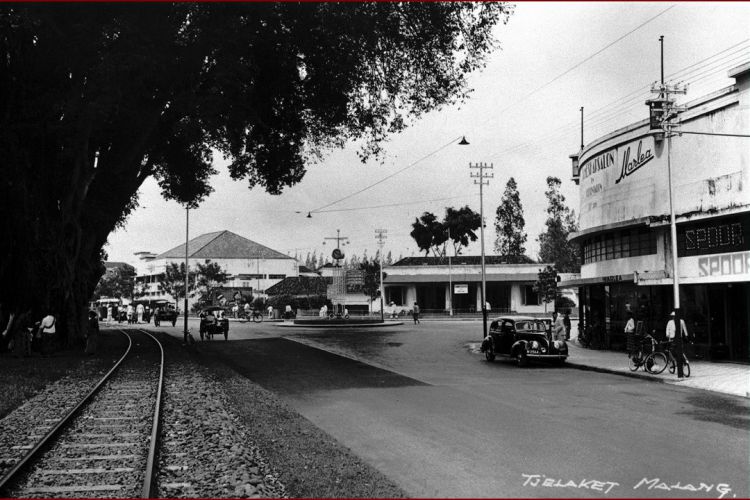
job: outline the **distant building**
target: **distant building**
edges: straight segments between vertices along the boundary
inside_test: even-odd
[[[188,241],[188,265],[193,270],[200,264],[216,263],[230,276],[222,288],[231,294],[224,294],[228,300],[232,300],[232,295],[238,291],[244,296],[264,296],[266,289],[288,277],[295,277],[299,275],[299,264],[294,258],[229,231],[225,230],[201,235]],[[161,289],[159,282],[167,267],[172,263],[180,265],[185,263],[185,243],[157,255],[147,252],[136,253],[141,257],[136,283],[141,286],[146,298],[175,300]]]
[[[650,129],[647,106],[642,107],[645,119],[594,140],[573,156],[573,179],[580,188],[579,231],[570,238],[581,247],[582,265],[579,277],[561,281],[560,286],[579,288],[579,314],[585,325],[607,348],[622,349],[626,344],[623,332],[628,312],[632,311],[645,332],[655,331],[663,339],[668,316],[673,307],[673,276],[679,274],[681,306],[689,333],[695,336],[695,354],[716,358],[726,357],[743,361],[750,361],[750,214],[750,149],[747,138],[730,136],[734,134],[747,134],[750,127],[750,61],[730,70],[728,76],[735,78],[735,84],[689,102],[676,120],[684,134],[671,139],[671,163],[677,238],[677,270],[672,266],[667,143],[661,131]]]
[[[481,256],[457,256],[452,258],[449,266],[448,258],[424,257],[406,257],[391,266],[385,267],[384,292],[385,304],[393,303],[398,306],[411,307],[416,301],[422,311],[439,311],[459,313],[471,313],[481,311]],[[554,301],[545,305],[532,287],[538,278],[538,271],[548,265],[543,263],[523,264],[506,264],[500,256],[485,256],[486,301],[490,303],[490,315],[497,313],[539,314],[551,313],[555,306]]]

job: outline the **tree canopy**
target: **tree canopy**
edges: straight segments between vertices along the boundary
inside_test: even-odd
[[[137,205],[137,191],[146,178],[155,177],[165,197],[193,207],[210,193],[214,154],[227,158],[231,177],[275,194],[301,180],[308,165],[329,149],[353,140],[361,144],[362,157],[377,153],[383,140],[426,112],[463,99],[468,92],[466,74],[481,67],[496,44],[491,31],[498,22],[507,22],[508,6],[498,2],[391,3],[191,2],[141,4],[116,3],[48,4],[5,4],[0,9],[0,153],[3,159],[3,181],[0,186],[2,249],[0,304],[3,311],[55,310],[61,334],[84,335],[86,314],[85,305],[103,271],[98,256],[109,235]]]
[[[467,206],[457,209],[447,207],[443,220],[439,222],[435,215],[429,212],[424,212],[412,225],[412,230],[410,234],[417,244],[418,248],[427,256],[431,250],[436,257],[445,257],[446,250],[445,246],[449,241],[454,247],[454,255],[460,255],[462,247],[468,246],[470,241],[476,241],[478,238],[475,232],[480,226],[481,222],[480,214],[472,210]]]
[[[508,181],[502,198],[496,210],[495,227],[496,232],[495,251],[498,255],[505,257],[508,263],[528,263],[532,261],[526,254],[525,244],[527,240],[527,236],[525,232],[525,221],[520,197],[515,179],[511,176]]]
[[[567,238],[569,234],[578,230],[578,226],[576,221],[575,212],[565,205],[565,198],[559,191],[561,180],[555,177],[547,177],[547,184],[548,188],[545,194],[548,200],[548,217],[545,223],[546,231],[540,234],[538,239],[540,246],[539,257],[541,262],[553,263],[557,272],[579,272],[581,264],[580,257],[580,250],[578,245],[570,243]]]

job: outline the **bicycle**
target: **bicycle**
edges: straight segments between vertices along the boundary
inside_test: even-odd
[[[631,371],[636,371],[642,366],[647,373],[658,374],[664,371],[667,366],[667,357],[663,352],[655,350],[656,342],[652,335],[647,335],[639,344],[638,348],[629,354],[628,366]]]
[[[243,312],[239,313],[238,319],[246,321],[250,321],[251,320],[256,323],[262,323],[264,318],[263,313],[257,311],[253,311],[249,313],[249,316]]]
[[[673,341],[664,342],[665,350],[667,358],[668,365],[668,370],[670,374],[674,374],[677,369],[677,361],[672,351],[673,345]],[[683,374],[685,378],[690,378],[690,366],[687,357],[684,352],[682,354]]]

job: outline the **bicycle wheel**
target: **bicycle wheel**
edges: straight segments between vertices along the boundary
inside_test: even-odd
[[[683,376],[686,378],[690,377],[690,366],[686,356],[683,353]],[[674,357],[670,355],[669,364],[669,370],[670,374],[674,374],[676,371],[676,361]]]
[[[256,314],[258,315],[253,315],[253,319],[252,317],[253,322],[258,323],[262,322],[263,320],[263,316],[260,314]]]
[[[667,366],[668,362],[665,354],[661,352],[653,352],[646,358],[645,363],[645,368],[649,373],[654,374],[659,374],[663,372]]]
[[[631,371],[637,371],[639,367],[643,365],[643,355],[642,351],[638,351],[629,355],[628,366]]]

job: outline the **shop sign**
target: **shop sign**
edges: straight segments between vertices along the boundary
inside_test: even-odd
[[[468,294],[468,284],[455,284],[454,287],[454,294]]]
[[[668,210],[667,197],[661,195],[662,176],[655,175],[665,161],[665,156],[659,156],[653,136],[644,136],[603,151],[583,161],[580,170],[580,211],[579,228],[585,229],[623,221],[634,220]]]
[[[750,274],[750,251],[742,252],[714,255],[697,258],[698,272],[699,277],[729,277]]]
[[[626,277],[623,275],[612,275],[610,276],[604,276],[600,279],[605,283],[614,282],[618,282],[625,281]]]

